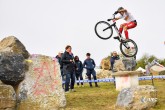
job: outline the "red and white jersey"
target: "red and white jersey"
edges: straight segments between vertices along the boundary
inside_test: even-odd
[[[127,10],[127,12],[124,12],[124,14],[118,17],[123,19],[127,22],[130,22],[135,20],[131,13],[130,14]]]

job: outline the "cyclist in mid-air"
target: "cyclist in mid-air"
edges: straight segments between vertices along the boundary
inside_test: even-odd
[[[116,20],[123,19],[128,23],[121,24],[119,30],[119,31],[122,35],[123,28],[124,30],[124,31],[126,39],[129,39],[128,30],[129,29],[135,28],[137,25],[137,23],[133,16],[125,9],[123,7],[119,7],[118,10],[113,14],[117,14],[120,13],[120,16],[114,19],[114,22]],[[117,37],[114,37],[114,39],[118,39],[118,35]]]

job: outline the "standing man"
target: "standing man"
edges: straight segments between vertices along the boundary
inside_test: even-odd
[[[62,79],[62,81],[65,81],[63,71],[63,67],[62,63],[61,58],[63,54],[63,52],[59,52],[57,56],[56,55],[56,59],[57,59],[60,66],[61,75]],[[64,83],[62,83],[62,86],[64,90]]]
[[[82,74],[83,70],[83,65],[81,61],[80,61],[78,56],[75,56],[74,60],[76,65],[76,70],[75,71],[76,75],[76,79],[79,80],[80,77],[80,80],[83,80]],[[81,82],[81,87],[83,87],[83,82]],[[79,87],[79,83],[77,83],[78,88]]]
[[[71,46],[69,45],[67,45],[65,49],[65,51],[63,55],[62,56],[62,61],[61,59],[63,66],[63,71],[66,76],[65,87],[65,92],[68,93],[69,91],[69,84],[70,86],[71,91],[76,91],[74,90],[75,76],[75,69],[74,58],[71,50],[72,50]],[[71,83],[70,85],[70,81],[71,79]]]
[[[87,59],[85,60],[83,64],[84,68],[88,69],[87,70],[87,73],[86,73],[88,77],[88,80],[91,80],[91,73],[93,76],[94,80],[97,80],[96,75],[96,71],[94,70],[95,66],[95,64],[94,60],[90,58],[90,53],[87,53],[86,55]],[[89,83],[90,87],[92,87],[92,83],[90,81]],[[95,87],[98,87],[98,85],[96,81],[95,83]]]
[[[113,72],[113,68],[114,66],[115,60],[119,60],[120,59],[119,56],[118,56],[116,51],[113,51],[112,55],[110,59],[111,69]]]

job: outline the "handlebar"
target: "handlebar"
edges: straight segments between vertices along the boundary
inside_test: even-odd
[[[112,16],[113,17],[109,19],[106,21],[110,21],[114,19],[115,19],[115,14],[116,16],[115,12]]]

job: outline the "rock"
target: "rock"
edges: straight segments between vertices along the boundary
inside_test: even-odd
[[[3,84],[1,80],[0,81],[0,85],[2,85]]]
[[[133,71],[135,69],[136,65],[136,60],[132,57],[128,58],[124,57],[122,60],[122,61],[124,65],[126,70],[129,71]]]
[[[56,110],[60,108],[61,107],[65,107],[66,103],[66,99],[65,96],[64,91],[62,88],[62,80],[60,70],[60,68],[57,60],[53,58],[47,56],[39,55],[33,55],[27,60],[29,63],[29,69],[25,74],[25,78],[19,85],[17,90],[17,97],[18,103],[17,110]]]
[[[155,106],[157,102],[157,91],[155,87],[150,85],[141,85],[143,86],[139,86],[130,88],[126,88],[121,91],[118,96],[116,104],[116,110],[123,108],[121,109],[123,110],[149,110],[150,108]]]
[[[113,73],[112,72],[112,76],[115,77],[116,86],[116,90],[119,91],[120,91],[125,88],[136,87],[139,85],[138,75],[141,74],[141,71],[121,71]]]
[[[8,85],[0,85],[0,110],[15,110],[16,104],[16,95],[14,90],[12,86]]]
[[[154,75],[159,75],[159,72],[164,71],[165,71],[165,67],[162,67],[160,66],[155,65],[150,68],[150,72]]]
[[[104,59],[101,61],[101,65],[102,69],[107,70],[109,70],[111,66],[110,63],[110,61],[106,59]]]
[[[17,54],[22,54],[25,59],[29,57],[29,54],[25,47],[17,38],[13,36],[11,36],[4,38],[0,43],[0,52],[11,52]]]
[[[11,52],[8,52],[4,53],[0,53],[0,79],[3,83],[11,85],[16,85],[21,81],[24,79],[25,73],[25,67],[24,58],[21,54],[9,53]]]
[[[112,76],[111,77],[112,72],[108,70],[100,69],[101,70],[97,71],[97,77],[98,79],[107,78],[111,78]]]
[[[164,71],[160,71],[159,74],[160,75],[165,75],[165,69]]]
[[[125,69],[125,67],[122,61],[123,60],[115,60],[114,67],[114,71],[124,71]]]

